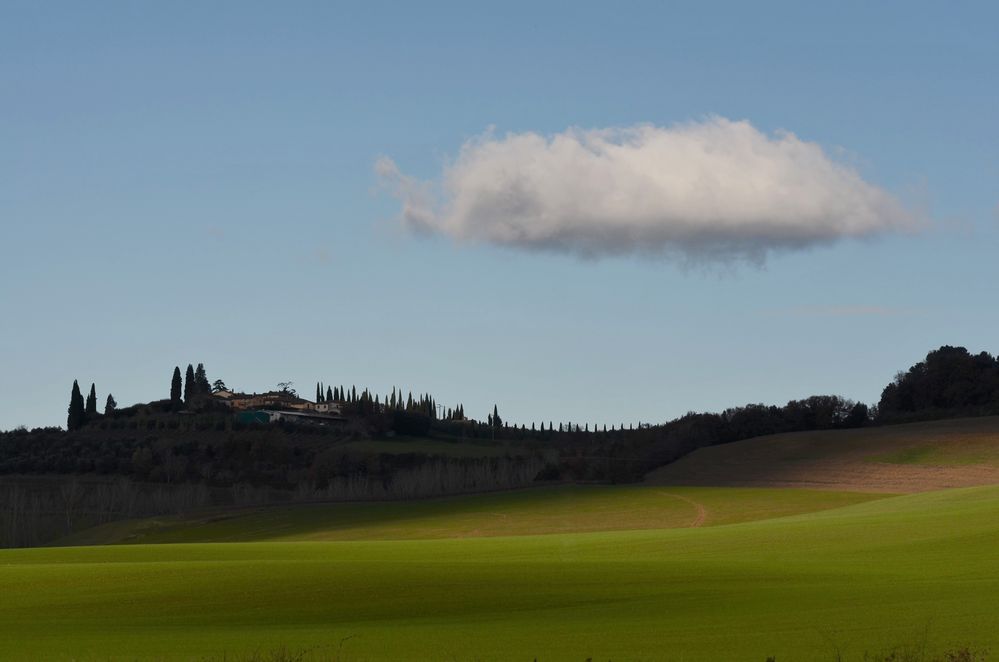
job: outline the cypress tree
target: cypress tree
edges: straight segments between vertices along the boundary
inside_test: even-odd
[[[107,397],[104,412],[105,416],[112,414],[115,410],[117,406],[116,402],[111,393],[109,393]]]
[[[331,402],[335,400],[333,389],[331,387],[327,387],[326,394],[325,398],[327,402]]]
[[[189,364],[186,371],[184,385],[184,404],[189,407],[192,403],[192,401],[197,392],[195,381],[195,373],[193,365]]]
[[[179,366],[174,369],[171,383],[170,398],[171,403],[174,409],[178,409],[181,401],[182,380]]]
[[[315,402],[318,403],[322,402],[322,393],[321,386],[319,382],[317,382],[316,387],[316,391]]]
[[[211,392],[211,386],[208,380],[203,363],[199,363],[194,373],[195,395],[209,395]]]
[[[67,430],[72,431],[78,429],[85,422],[85,410],[84,399],[80,391],[77,380],[74,381],[71,393],[71,398],[68,409],[67,426]]]
[[[96,417],[97,413],[97,401],[95,388],[95,384],[92,382],[91,388],[86,400],[85,407],[85,415],[88,420]]]

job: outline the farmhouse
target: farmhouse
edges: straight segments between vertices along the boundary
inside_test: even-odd
[[[241,411],[236,414],[236,420],[241,423],[252,424],[275,423],[281,421],[285,421],[293,423],[325,426],[326,425],[345,422],[346,418],[336,415],[324,414],[311,411],[284,411],[261,409],[250,409]]]
[[[291,415],[297,412],[301,415],[316,414],[322,417],[340,417],[342,413],[342,403],[332,401],[315,403],[300,397],[288,391],[271,391],[260,394],[255,393],[251,394],[222,390],[211,394],[215,401],[225,405],[238,412],[257,411],[266,411],[270,414],[276,414],[281,413]],[[281,417],[272,415],[268,418],[272,421],[281,420]]]
[[[235,410],[258,409],[262,408],[302,410],[311,410],[315,408],[315,404],[287,391],[272,391],[259,394],[236,393],[227,391],[221,391],[213,394],[216,400],[229,406]]]
[[[328,401],[316,403],[314,407],[317,412],[330,414],[339,416],[342,412],[342,403],[334,401]]]

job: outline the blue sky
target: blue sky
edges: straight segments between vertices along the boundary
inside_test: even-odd
[[[500,3],[487,8],[461,3],[1,3],[0,8],[0,428],[64,423],[71,381],[96,382],[101,405],[109,389],[121,405],[167,396],[172,366],[203,361],[210,377],[252,392],[289,380],[310,394],[316,381],[431,392],[448,406],[461,399],[469,415],[484,417],[495,402],[508,420],[614,422],[662,421],[685,412],[831,393],[873,403],[892,376],[943,343],[997,353],[999,250],[999,48],[995,4],[847,3]],[[493,126],[497,135],[700,122],[712,117],[745,120],[767,137],[785,129],[851,167],[869,184],[896,197],[924,221],[921,229],[772,252],[762,266],[737,262],[690,266],[669,257],[629,254],[587,259],[565,253],[415,235],[400,220],[400,203],[381,188],[373,164],[387,155],[410,177],[435,182],[464,144]]]

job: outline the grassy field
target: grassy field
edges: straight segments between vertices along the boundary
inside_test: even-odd
[[[491,495],[513,511],[515,501],[567,500],[566,513],[592,499],[593,522],[641,509],[641,499],[677,511],[679,528],[415,540],[307,541],[96,546],[2,551],[0,555],[0,659],[217,659],[287,646],[290,650],[313,649],[318,659],[534,660],[763,660],[770,654],[781,660],[861,659],[864,653],[924,642],[930,651],[966,644],[999,651],[999,487],[982,487],[876,499],[817,512],[717,526],[691,527],[697,507],[648,490],[620,490],[602,515],[597,492]],[[672,490],[713,512],[740,519],[732,503],[767,503],[766,491]],[[303,528],[302,537],[317,537],[315,523]]]
[[[78,534],[63,547],[0,551],[0,659],[123,660],[237,660],[283,648],[312,660],[759,660],[883,660],[889,651],[941,652],[966,646],[999,654],[999,484],[929,491],[941,483],[988,482],[999,468],[999,418],[843,432],[777,436],[703,450],[654,475],[640,487],[566,486],[401,503],[342,503],[217,510],[185,516],[120,522]],[[842,485],[841,491],[773,487],[773,485]],[[670,475],[720,486],[666,484]],[[916,494],[886,494],[892,485]],[[734,487],[741,481],[770,487]]]
[[[456,538],[653,529],[718,525],[818,511],[884,497],[873,494],[786,489],[617,486],[564,486],[408,502],[360,503],[329,503],[207,511],[195,515],[116,522],[80,533],[61,541],[67,545],[133,543],[390,540]]]

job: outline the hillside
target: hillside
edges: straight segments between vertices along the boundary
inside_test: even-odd
[[[63,545],[137,543],[390,540],[464,538],[714,526],[827,510],[883,497],[875,494],[785,489],[738,488],[728,489],[691,487],[671,488],[636,486],[586,486],[564,485],[517,491],[422,500],[367,503],[324,503],[242,508],[209,509],[191,514],[114,522],[75,534],[58,542]]]
[[[798,432],[761,437],[699,449],[673,463],[650,472],[645,483],[656,485],[792,487],[904,493],[999,483],[999,417],[988,417],[956,419],[849,430]]]
[[[904,646],[939,654],[960,646],[997,650],[999,635],[995,551],[999,538],[999,487],[991,486],[884,498],[814,513],[724,526],[462,539],[103,546],[0,551],[0,658],[103,660],[258,660],[286,646],[283,659],[346,660],[585,660],[808,660],[915,659],[874,654]]]

